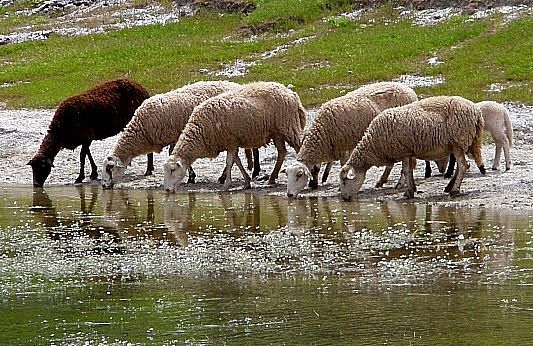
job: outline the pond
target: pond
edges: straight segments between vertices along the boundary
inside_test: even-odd
[[[98,186],[52,186],[41,189],[13,185],[0,187],[0,332],[3,344],[103,345],[249,344],[528,344],[532,339],[533,305],[533,244],[531,212],[480,208],[452,208],[420,201],[344,202],[332,197],[289,200],[282,196],[243,192],[225,193],[194,192],[169,195],[159,190],[103,190]]]

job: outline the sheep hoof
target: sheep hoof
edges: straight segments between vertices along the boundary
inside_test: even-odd
[[[84,176],[81,176],[77,177],[74,183],[77,184],[78,184],[82,183],[85,177]]]
[[[405,183],[401,183],[399,182],[395,185],[395,189],[401,189],[405,187]]]
[[[478,167],[480,172],[481,172],[482,175],[485,175],[486,174],[486,170],[484,166],[485,165],[482,165]]]
[[[414,191],[412,190],[407,190],[406,192],[405,190],[404,197],[409,198],[414,198]]]
[[[98,179],[98,175],[97,173],[93,173],[90,175],[90,179],[92,180],[96,180]]]
[[[153,173],[153,171],[151,170],[147,170],[144,174],[144,176],[151,176]]]
[[[248,181],[244,183],[244,189],[251,189],[251,183]]]
[[[379,188],[383,187],[383,183],[381,182],[377,182],[374,187],[375,188]]]
[[[312,189],[318,189],[318,182],[315,180],[310,180],[308,185],[310,185],[308,186]]]
[[[454,197],[460,196],[461,194],[462,193],[458,190],[453,190],[455,191],[450,191],[449,194],[449,196],[453,198]]]

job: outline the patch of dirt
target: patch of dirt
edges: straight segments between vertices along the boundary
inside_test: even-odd
[[[443,192],[447,181],[438,173],[430,178],[424,179],[424,164],[420,161],[414,174],[418,191],[412,202],[417,203],[429,203],[467,207],[480,206],[527,210],[533,209],[533,168],[530,164],[533,160],[533,107],[513,104],[505,104],[509,108],[514,130],[514,146],[511,150],[513,161],[512,169],[506,172],[489,170],[484,177],[474,168],[467,173],[461,187],[463,193],[460,197],[451,198]],[[0,110],[0,158],[3,163],[0,167],[0,186],[25,185],[31,186],[32,180],[31,168],[25,164],[37,151],[53,114],[53,110]],[[146,156],[140,156],[133,160],[132,166],[127,169],[125,181],[116,185],[115,189],[162,189],[163,177],[162,166],[169,155],[165,148],[162,153],[154,155],[155,167],[155,175],[148,177],[143,176],[146,166]],[[197,175],[197,184],[184,184],[180,187],[182,191],[220,191],[221,187],[217,180],[225,164],[225,153],[214,159],[199,159],[193,165]],[[359,200],[372,202],[376,200],[403,200],[403,192],[393,188],[400,174],[400,165],[396,164],[389,181],[384,188],[376,189],[372,187],[380,176],[384,168],[373,167],[368,173],[366,181],[358,197]],[[54,167],[45,185],[72,185],[79,171],[79,148],[74,151],[62,150],[54,160]],[[299,198],[320,197],[340,197],[338,189],[338,175],[340,166],[337,162],[333,167],[329,181],[315,190],[305,189]],[[269,194],[284,196],[286,192],[286,176],[281,174],[276,185],[269,185],[264,182],[253,182],[251,193]],[[91,151],[100,170],[102,162],[117,140],[117,135],[101,141],[92,142]],[[273,145],[260,148],[260,154],[262,173],[269,173],[273,168],[277,154]],[[483,146],[483,153],[486,168],[491,168],[495,148],[492,143]],[[243,179],[235,167],[233,173],[234,182],[229,192],[238,192],[243,190]],[[296,156],[293,150],[289,149],[285,165],[295,160]],[[99,180],[91,181],[85,180],[84,185],[101,185]],[[316,114],[316,110],[309,110],[310,118]],[[86,175],[91,171],[87,162]],[[20,126],[22,118],[25,126]]]

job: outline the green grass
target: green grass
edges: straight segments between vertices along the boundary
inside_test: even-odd
[[[441,74],[445,77],[447,82],[443,85],[435,88],[434,92],[446,94],[459,94],[476,101],[487,99],[492,99],[502,101],[515,100],[533,104],[533,60],[531,56],[533,49],[533,41],[530,36],[533,31],[533,18],[529,17],[519,21],[513,22],[503,27],[495,28],[476,36],[456,49],[447,48],[442,53],[444,64],[434,68],[426,68],[424,72],[430,74]],[[514,86],[506,89],[499,93],[490,92],[486,91],[492,83],[499,83]]]
[[[365,14],[360,20],[352,21],[335,15],[349,9],[349,0],[257,0],[257,10],[248,16],[205,12],[170,25],[155,25],[83,37],[68,38],[55,36],[46,41],[0,46],[0,84],[13,83],[10,87],[0,87],[0,101],[11,107],[53,107],[62,100],[102,81],[126,75],[139,81],[153,93],[163,92],[197,80],[221,78],[203,73],[203,69],[214,71],[238,59],[257,62],[245,77],[233,79],[238,82],[271,80],[294,85],[306,106],[319,104],[365,83],[396,78],[403,74],[440,75],[446,80],[445,84],[429,88],[415,88],[422,95],[457,94],[476,100],[487,99],[533,103],[533,61],[530,56],[533,46],[529,33],[533,32],[533,20],[531,16],[502,25],[502,18],[496,17],[472,22],[461,16],[432,27],[417,27],[406,19],[398,20],[398,11],[389,6],[383,6]],[[29,22],[46,22],[46,17],[17,17],[10,15],[0,20],[0,30],[4,32]],[[273,22],[268,32],[262,33],[252,40],[239,34],[241,27]],[[269,59],[261,59],[261,54],[282,45],[289,45],[289,49]],[[516,86],[497,93],[485,91],[494,83]],[[425,60],[435,54],[446,63],[433,68]],[[302,43],[292,43],[300,38],[308,38]]]

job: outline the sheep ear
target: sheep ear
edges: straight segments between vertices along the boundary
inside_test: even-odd
[[[26,165],[30,165],[31,166],[34,162],[33,158],[32,160],[31,158],[27,163]]]
[[[47,158],[46,161],[46,163],[50,165],[50,167],[54,167],[53,162],[50,158]]]
[[[125,167],[123,163],[121,162],[123,161],[117,160],[115,163],[117,167],[122,168],[124,168]]]

